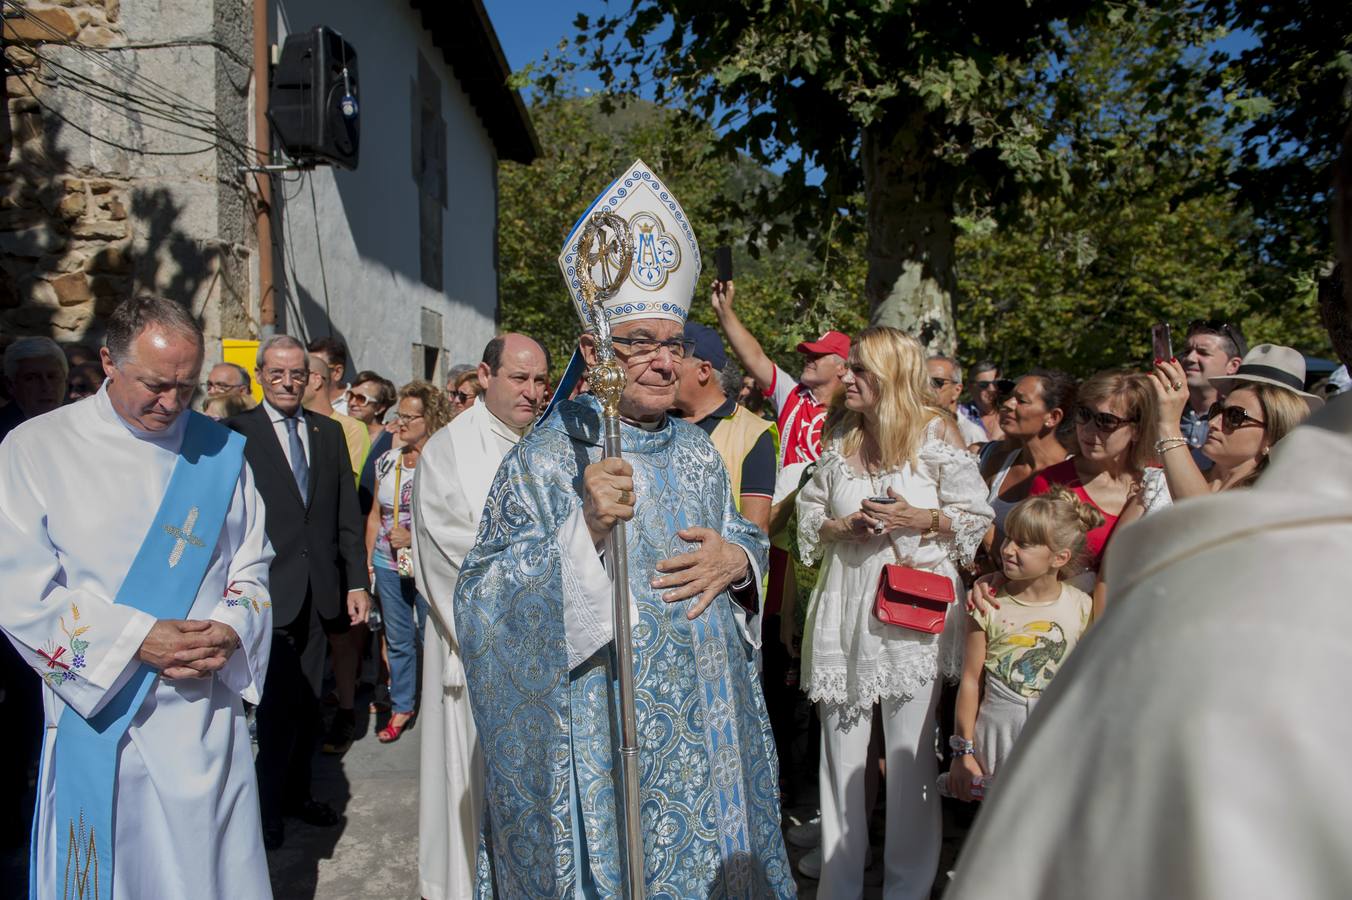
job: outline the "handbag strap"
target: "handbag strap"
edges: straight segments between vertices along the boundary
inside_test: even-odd
[[[900,556],[899,549],[892,534],[886,535],[888,544],[892,551],[897,566],[904,566]],[[873,496],[881,496],[881,490],[875,477],[875,473],[869,471],[868,475]]]

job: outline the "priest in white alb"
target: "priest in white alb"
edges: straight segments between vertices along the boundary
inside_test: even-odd
[[[419,862],[420,896],[428,900],[467,900],[475,895],[474,864],[482,805],[483,765],[466,690],[466,683],[455,630],[452,601],[460,567],[474,543],[488,491],[502,459],[528,429],[538,413],[547,388],[548,356],[539,343],[523,334],[508,334],[495,337],[487,346],[477,372],[482,393],[477,401],[431,438],[423,450],[414,487],[413,538],[416,582],[431,611],[424,643],[419,816]]]
[[[173,301],[149,298],[126,301],[111,315],[101,361],[108,380],[96,395],[22,424],[0,446],[0,582],[5,588],[0,627],[44,681],[45,728],[29,898],[100,900],[184,897],[253,900],[272,896],[261,835],[256,783],[242,701],[259,702],[272,631],[266,578],[273,553],[264,533],[263,507],[242,454],[242,438],[188,408],[203,362],[203,335],[188,310]]]

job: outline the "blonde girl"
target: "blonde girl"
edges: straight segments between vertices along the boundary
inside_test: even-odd
[[[988,782],[997,775],[1040,695],[1086,630],[1092,613],[1092,597],[1062,578],[1086,555],[1086,534],[1103,524],[1103,514],[1065,487],[1055,487],[1050,492],[1025,499],[1008,514],[1000,559],[1005,579],[998,609],[972,611],[968,622],[963,671],[956,706],[956,733],[949,742],[955,754],[943,789],[960,800],[980,799]]]

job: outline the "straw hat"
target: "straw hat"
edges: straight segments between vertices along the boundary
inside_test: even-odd
[[[1239,369],[1232,375],[1209,378],[1210,383],[1224,393],[1228,393],[1249,383],[1262,383],[1289,390],[1305,400],[1312,412],[1323,405],[1323,400],[1304,390],[1306,367],[1301,353],[1289,347],[1266,343],[1255,346],[1243,357]]]

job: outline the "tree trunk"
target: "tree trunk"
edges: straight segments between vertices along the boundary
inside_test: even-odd
[[[868,267],[865,289],[873,324],[894,326],[915,337],[932,352],[952,355],[956,348],[953,302],[956,280],[954,270],[955,231],[949,179],[930,161],[924,114],[916,114],[905,125],[865,129],[861,147],[867,207]]]

